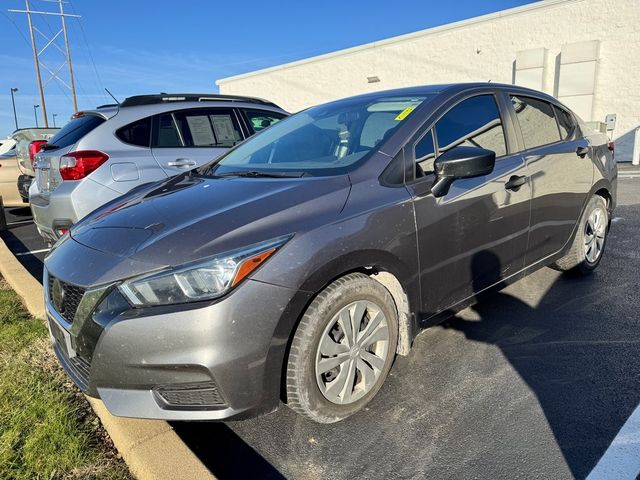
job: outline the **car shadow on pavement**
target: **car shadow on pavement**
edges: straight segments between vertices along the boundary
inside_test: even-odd
[[[640,376],[640,342],[636,334],[638,316],[633,312],[628,316],[620,316],[620,291],[617,285],[603,286],[597,273],[590,277],[580,277],[570,274],[559,275],[542,299],[533,306],[507,293],[494,293],[482,298],[466,312],[453,317],[443,323],[442,328],[456,330],[463,333],[466,339],[497,347],[537,400],[567,465],[575,478],[585,478],[605,452],[620,429],[638,405],[640,398],[638,391]],[[497,261],[489,252],[482,252],[482,262]]]

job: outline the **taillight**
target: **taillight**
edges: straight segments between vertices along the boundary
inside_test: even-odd
[[[35,140],[31,142],[30,142],[28,147],[28,151],[31,164],[33,166],[35,159],[35,155],[41,150],[42,146],[43,145],[47,143],[47,141],[45,140]]]
[[[108,155],[102,152],[93,150],[84,150],[82,151],[70,152],[61,157],[59,169],[62,180],[79,180],[84,178],[89,175],[101,166],[109,158]]]

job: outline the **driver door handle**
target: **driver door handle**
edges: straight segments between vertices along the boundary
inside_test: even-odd
[[[518,191],[526,182],[526,176],[517,176],[515,175],[510,177],[509,181],[506,182],[505,187],[507,190]]]
[[[174,161],[170,161],[166,164],[169,166],[178,167],[191,167],[196,166],[196,162],[192,160],[184,158],[179,158]]]

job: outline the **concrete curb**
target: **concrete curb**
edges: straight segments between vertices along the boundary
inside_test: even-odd
[[[190,479],[207,480],[216,479],[178,436],[170,425],[165,421],[122,418],[111,415],[100,400],[86,397],[91,406],[134,476],[140,480],[170,479],[175,480]],[[43,287],[20,263],[0,238],[0,273],[9,284],[23,300],[30,314],[39,319],[45,319]]]

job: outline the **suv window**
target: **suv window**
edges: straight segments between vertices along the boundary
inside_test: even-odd
[[[183,145],[176,126],[172,112],[167,114],[162,114],[155,117],[152,145],[154,147],[163,147],[167,148],[176,147],[182,147]]]
[[[415,146],[415,159],[416,163],[419,168],[416,168],[417,172],[417,176],[434,172],[435,150],[432,130],[429,130]]]
[[[105,121],[105,119],[96,115],[83,115],[73,118],[52,137],[47,142],[61,148],[72,145],[78,142],[79,140]]]
[[[449,110],[435,125],[438,148],[438,155],[459,145],[484,148],[495,152],[497,158],[506,155],[506,142],[502,123],[499,111],[493,95],[480,95],[462,101]]]
[[[276,123],[287,115],[269,111],[245,109],[244,114],[251,129],[256,133]]]
[[[229,109],[203,109],[190,110],[174,112],[173,116],[183,140],[185,147],[231,147],[240,142],[243,138],[240,132],[240,128],[233,110]]]
[[[511,96],[511,99],[523,137],[525,148],[529,149],[553,143],[560,141],[560,135],[552,105],[544,101],[532,98],[519,96]]]
[[[147,117],[120,128],[116,131],[116,135],[121,141],[125,143],[143,147],[150,147],[151,127],[151,117]]]
[[[555,111],[562,140],[568,139],[573,133],[575,126],[575,122],[572,115],[564,109],[554,106]]]

